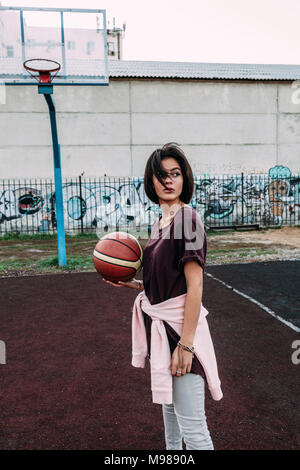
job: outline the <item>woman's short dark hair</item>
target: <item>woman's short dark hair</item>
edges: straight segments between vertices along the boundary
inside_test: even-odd
[[[194,179],[191,167],[184,153],[176,143],[167,143],[161,148],[154,151],[150,156],[147,161],[144,174],[144,185],[146,194],[151,201],[158,204],[159,200],[153,184],[153,174],[165,188],[167,187],[162,178],[167,176],[167,173],[162,169],[161,162],[167,158],[174,158],[180,166],[183,177],[183,185],[180,200],[185,203],[189,203],[192,198],[194,189]]]

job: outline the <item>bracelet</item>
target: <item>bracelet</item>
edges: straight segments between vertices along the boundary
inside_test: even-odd
[[[183,349],[184,350],[188,351],[193,354],[194,354],[194,346],[190,347],[186,345],[185,345],[179,341],[178,341],[177,345]]]
[[[136,281],[138,284],[138,288],[136,289],[141,290],[141,285],[142,287],[143,281],[141,280],[136,280]]]

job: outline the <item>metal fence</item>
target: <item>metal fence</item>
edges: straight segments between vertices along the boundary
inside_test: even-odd
[[[277,176],[263,175],[242,175],[220,175],[216,176],[194,175],[194,195],[189,204],[196,209],[207,227],[214,228],[254,225],[260,226],[281,225],[300,225],[300,175]],[[140,232],[140,236],[148,237],[152,226],[160,212],[160,208],[148,199],[144,190],[143,178],[137,177],[126,178],[104,177],[92,179],[78,177],[63,180],[64,221],[66,233],[91,232],[117,230]],[[0,180],[0,235],[10,232],[25,233],[56,233],[55,194],[53,179],[11,180]]]

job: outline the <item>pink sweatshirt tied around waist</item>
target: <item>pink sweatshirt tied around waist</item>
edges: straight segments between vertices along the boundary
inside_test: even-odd
[[[151,372],[151,385],[153,402],[161,404],[172,404],[172,396],[171,354],[167,334],[163,322],[165,321],[181,336],[184,318],[184,310],[186,298],[186,293],[157,304],[151,305],[144,290],[136,298],[133,306],[132,317],[132,365],[135,367],[145,367],[145,362],[148,352],[146,330],[144,322],[143,311],[150,316],[152,320],[151,329],[151,358],[150,362]],[[200,315],[194,339],[195,353],[201,364],[204,370],[211,395],[214,400],[219,400],[223,397],[214,349],[206,317],[208,312],[201,303]]]

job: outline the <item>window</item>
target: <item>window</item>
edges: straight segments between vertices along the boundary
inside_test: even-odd
[[[71,40],[73,41],[70,40],[68,41],[67,42],[67,46],[68,50],[75,50],[75,41]]]
[[[14,47],[12,46],[6,46],[7,52],[7,57],[14,57]]]
[[[90,55],[93,51],[94,53],[95,47],[95,43],[93,42],[87,42],[87,54]]]
[[[115,53],[115,47],[114,42],[108,42],[108,55],[114,55]]]

